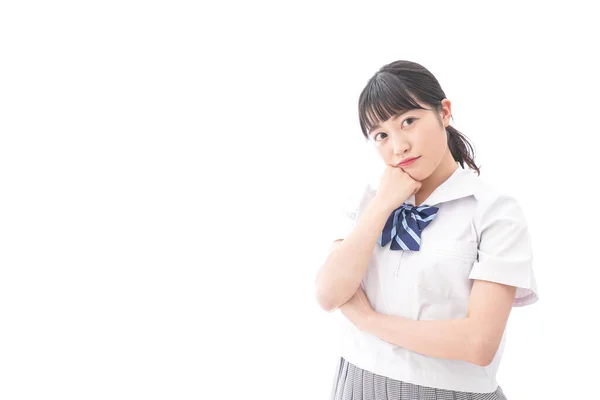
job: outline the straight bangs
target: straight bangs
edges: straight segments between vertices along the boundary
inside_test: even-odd
[[[370,79],[360,96],[359,101],[359,122],[363,135],[368,139],[368,135],[373,127],[379,125],[395,115],[414,109],[426,109],[418,104],[416,99],[411,93],[404,82],[396,76],[385,72],[381,72]]]

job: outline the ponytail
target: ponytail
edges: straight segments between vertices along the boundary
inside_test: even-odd
[[[456,161],[465,169],[465,162],[468,167],[476,171],[479,176],[480,174],[480,168],[475,165],[474,158],[474,151],[472,146],[466,137],[452,126],[449,125],[445,128],[448,136],[448,145],[451,153],[455,161]]]

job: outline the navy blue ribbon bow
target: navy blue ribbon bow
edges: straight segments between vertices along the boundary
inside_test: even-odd
[[[378,242],[382,247],[391,241],[390,250],[404,250],[419,251],[421,242],[421,233],[424,228],[431,223],[436,216],[439,208],[432,206],[421,206],[417,207],[404,203],[400,207],[393,211],[388,219],[378,240]]]

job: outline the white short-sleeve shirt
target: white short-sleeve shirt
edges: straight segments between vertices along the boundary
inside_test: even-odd
[[[421,204],[439,207],[437,217],[422,231],[420,251],[390,250],[391,241],[384,247],[376,245],[361,283],[375,312],[389,315],[396,315],[415,320],[440,320],[466,317],[473,280],[477,279],[501,283],[517,287],[513,306],[525,306],[538,301],[538,291],[532,267],[532,255],[527,223],[518,202],[512,197],[498,192],[487,185],[472,171],[458,166],[457,170]],[[443,389],[472,392],[494,392],[497,387],[496,374],[504,347],[505,333],[492,364],[484,367],[464,361],[438,358],[423,355],[389,343],[367,332],[360,331],[340,313],[340,344],[341,356],[359,367],[380,375],[415,384]],[[358,192],[348,195],[336,222],[333,240],[345,238],[353,229],[356,221],[377,193],[377,183],[365,183]],[[414,205],[416,199],[412,196],[405,202]]]

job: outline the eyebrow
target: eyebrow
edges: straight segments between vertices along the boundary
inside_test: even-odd
[[[394,121],[398,118],[407,113],[413,110],[405,110],[404,112],[398,113],[391,117],[391,120]],[[371,136],[374,131],[380,128],[380,125],[374,125],[370,130],[368,134],[368,136]]]

